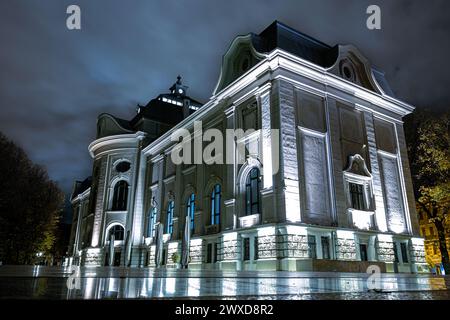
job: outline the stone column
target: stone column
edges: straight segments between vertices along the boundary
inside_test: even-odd
[[[364,120],[367,137],[368,149],[370,159],[374,198],[376,207],[375,216],[378,229],[383,232],[387,231],[387,224],[385,207],[379,166],[377,149],[374,125],[373,115],[364,110]]]
[[[235,144],[230,145],[226,144],[225,155],[226,153],[226,171],[225,184],[222,189],[223,190],[224,208],[225,206],[224,216],[221,220],[221,226],[223,230],[235,229],[237,224],[237,218],[235,210],[236,208],[236,181],[237,169]],[[236,129],[236,113],[235,115],[236,107],[232,105],[225,110],[226,122],[226,129]]]
[[[262,165],[262,172],[263,188],[261,191],[262,206],[261,219],[262,224],[269,222],[274,222],[276,219],[275,204],[273,184],[275,170],[278,171],[279,159],[278,157],[279,151],[278,135],[272,136],[272,126],[271,115],[272,111],[271,104],[271,83],[268,82],[258,90],[257,95],[258,108],[260,116],[261,130],[260,145]]]

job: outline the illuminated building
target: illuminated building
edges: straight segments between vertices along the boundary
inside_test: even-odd
[[[417,208],[419,215],[420,235],[425,239],[424,244],[425,248],[426,260],[430,267],[434,268],[434,272],[441,274],[443,270],[443,266],[441,264],[441,253],[439,244],[439,240],[437,230],[433,223],[429,221],[427,214],[419,208]],[[447,219],[445,224],[446,228],[445,233],[447,247],[447,251],[448,251],[450,255],[450,234],[448,230],[450,230],[450,219]]]
[[[255,270],[344,271],[365,272],[369,265],[379,265],[383,272],[426,272],[423,241],[420,237],[401,118],[415,109],[394,97],[381,71],[374,68],[358,49],[350,45],[329,46],[275,21],[261,33],[235,37],[224,56],[219,79],[210,100],[202,105],[188,97],[180,79],[172,86],[170,94],[160,95],[145,106],[139,106],[137,115],[130,122],[104,113],[98,117],[96,138],[88,147],[94,160],[92,186],[77,184],[73,195],[74,223],[70,263],[85,265],[108,265],[155,266],[155,229],[160,222],[165,226],[163,263],[167,267],[177,267],[175,256],[181,255],[185,216],[192,216],[189,268]],[[185,128],[194,136],[194,121],[202,121],[203,129],[214,128],[224,133],[226,129],[256,129],[237,143],[258,142],[258,148],[245,153],[245,163],[176,165],[171,160],[171,152],[175,144],[170,138],[175,129]],[[270,129],[279,129],[279,139],[274,143]],[[115,243],[109,245],[113,233]],[[230,158],[236,159],[235,149]]]

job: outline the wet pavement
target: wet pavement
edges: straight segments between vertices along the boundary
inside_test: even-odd
[[[381,274],[373,275],[353,273],[238,271],[192,270],[138,268],[100,267],[66,268],[38,266],[0,266],[0,299],[147,299],[151,298],[162,299],[284,299],[314,300],[331,299],[356,300],[368,300],[443,299],[450,300],[450,277],[437,276],[421,274]]]

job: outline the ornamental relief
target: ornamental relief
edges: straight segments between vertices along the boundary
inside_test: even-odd
[[[338,259],[343,260],[356,260],[356,247],[355,240],[353,239],[343,239],[340,238],[336,239],[336,254]]]
[[[238,244],[238,240],[229,240],[223,242],[223,247],[222,252],[223,256],[223,260],[230,260],[237,259],[237,252]]]
[[[130,155],[126,156],[120,156],[112,157],[111,160],[110,173],[110,177],[109,182],[111,183],[112,181],[119,180],[125,180],[130,181],[131,174],[133,171],[133,163],[134,157]]]
[[[190,249],[190,254],[191,262],[202,262],[202,246],[201,244],[199,245],[191,246]]]
[[[272,236],[266,236],[258,237],[258,256],[262,258],[276,257],[277,247],[276,236],[274,235],[270,235]]]
[[[392,242],[384,242],[378,241],[376,247],[377,254],[380,261],[391,262],[395,262],[394,243]]]

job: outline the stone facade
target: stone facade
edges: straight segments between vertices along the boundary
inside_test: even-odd
[[[382,270],[397,272],[426,272],[422,240],[419,235],[401,118],[413,111],[413,107],[390,96],[380,72],[374,69],[359,51],[352,46],[329,47],[276,22],[258,35],[237,36],[224,56],[220,78],[211,99],[201,107],[190,108],[193,102],[177,90],[182,86],[179,78],[170,95],[158,98],[158,108],[178,106],[183,115],[175,124],[153,112],[157,107],[150,103],[130,122],[105,115],[99,116],[97,139],[88,146],[94,161],[93,185],[82,193],[75,193],[72,201],[75,211],[71,253],[73,263],[97,265],[155,266],[156,244],[155,228],[160,224],[164,226],[162,265],[166,267],[178,267],[185,235],[185,216],[189,215],[193,219],[190,237],[189,268],[255,270],[314,270],[365,271],[370,264],[379,265]],[[244,133],[224,148],[225,160],[197,159],[209,144],[202,134],[208,129],[214,129],[226,138],[228,129],[242,129]],[[171,157],[178,144],[169,138],[178,129],[185,129],[192,140],[192,162],[175,165]],[[278,43],[263,49],[257,39],[267,38],[269,33],[284,34],[299,47],[320,46],[316,57],[307,57],[302,50],[293,52]],[[327,51],[336,53],[332,62],[325,59]],[[240,151],[239,145],[247,146],[243,155]],[[120,181],[128,187],[116,187]],[[87,201],[85,209],[77,211]],[[89,238],[90,243],[79,240]],[[214,211],[219,218],[214,220]]]

